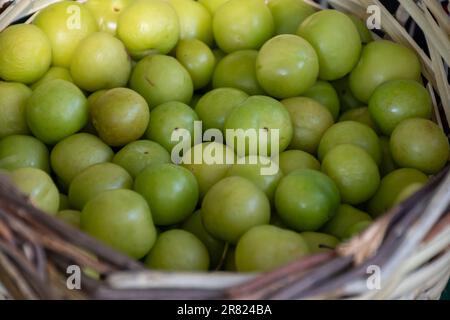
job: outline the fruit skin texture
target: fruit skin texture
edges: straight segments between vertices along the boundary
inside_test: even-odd
[[[144,198],[135,192],[130,190],[119,189],[102,192],[87,203],[81,214],[81,221],[80,225],[82,230],[110,246],[136,259],[140,259],[146,255],[155,243],[156,237],[156,230],[153,223],[150,210]]]
[[[144,169],[149,165],[163,163],[169,163],[171,159],[168,151],[156,142],[145,140],[138,140],[140,141],[135,141],[128,144],[124,147],[114,156],[113,161],[115,164],[119,165],[128,171],[130,175],[134,178]]]
[[[336,247],[340,243],[339,239],[331,235],[323,233],[315,232],[303,232],[299,235],[301,235],[307,244],[310,254],[316,254],[325,252],[329,252]]]
[[[213,88],[222,88],[227,87],[239,89],[250,95],[259,95],[264,94],[264,91],[258,82],[256,75],[256,60],[259,53],[255,50],[240,50],[229,54],[218,62],[215,68],[212,80]]]
[[[26,114],[25,110],[27,101],[33,92],[28,87],[20,83],[8,82],[0,81],[0,139],[10,135],[21,134],[27,134],[29,131],[26,121]]]
[[[242,137],[245,135],[236,131],[235,139],[226,141],[228,145],[234,144],[234,148],[238,156],[251,155],[257,155],[270,156],[273,147],[276,154],[283,151],[289,146],[293,136],[293,127],[289,113],[280,102],[272,98],[265,96],[252,96],[236,108],[232,110],[225,123],[225,130],[229,129],[236,130],[242,129],[245,131],[249,129],[264,130],[267,132],[267,141],[261,141],[264,139],[259,139],[259,133],[257,138],[258,144],[254,151],[246,138],[245,142],[245,150],[239,150],[239,146],[236,142],[238,137]],[[272,137],[270,130],[279,130],[278,149],[271,144]]]
[[[258,49],[273,35],[274,29],[274,24],[271,12],[263,1],[259,0],[230,0],[218,8],[213,17],[213,29],[214,37],[219,48],[228,53],[240,50],[253,49]]]
[[[327,130],[321,139],[318,150],[318,156],[320,160],[324,159],[328,152],[337,146],[343,144],[351,144],[359,147],[365,150],[373,159],[378,165],[381,161],[382,153],[381,148],[377,134],[369,127],[361,123],[353,121],[343,121],[334,125]]]
[[[188,170],[180,166],[172,164],[155,164],[144,169],[137,177],[134,184],[134,190],[143,196],[146,200],[152,212],[153,219],[156,225],[172,225],[181,222],[194,212],[199,197],[198,184],[193,174]]]
[[[184,230],[174,229],[162,233],[158,238],[154,246],[146,258],[145,265],[151,269],[173,271],[207,271],[210,263],[207,249],[203,243],[194,235]]]
[[[44,83],[36,88],[27,103],[26,110],[26,116],[28,125],[32,133],[40,140],[47,144],[54,144],[82,129],[87,124],[88,118],[88,107],[86,98],[79,88],[72,83],[64,80],[57,79]]]
[[[52,56],[50,43],[44,32],[35,26],[26,24],[21,24],[8,27],[0,33],[0,78],[7,81],[20,82],[26,84],[33,83],[43,76],[50,66]]]
[[[327,108],[312,99],[303,97],[296,97],[283,100],[281,102],[289,112],[294,128],[294,134],[288,148],[301,150],[311,154],[315,154],[322,138],[326,131],[333,125],[334,121],[332,115]]]
[[[358,62],[362,46],[359,34],[354,24],[348,16],[336,10],[321,10],[308,17],[300,26],[297,32],[298,35],[306,39],[315,49],[319,58],[320,69],[319,78],[323,80],[336,80],[343,77],[353,69]]]
[[[84,170],[73,179],[70,185],[68,194],[70,203],[74,209],[82,210],[86,203],[100,193],[108,190],[123,189],[131,189],[133,184],[133,180],[126,170],[119,166],[112,163],[101,163],[89,167]]]
[[[117,22],[121,12],[131,4],[134,0],[88,0],[84,6],[89,9],[96,21],[99,29],[101,31],[107,32],[113,35],[116,35],[117,27]]]
[[[393,207],[397,198],[405,189],[414,184],[424,185],[428,181],[428,177],[423,173],[418,170],[409,168],[402,168],[394,171],[385,176],[381,181],[380,186],[376,193],[368,203],[368,212],[375,217],[380,216]]]
[[[255,227],[251,229],[242,236],[236,247],[235,255],[236,267],[239,272],[247,272],[268,271],[288,263],[300,257],[307,255],[309,252],[308,246],[302,236],[292,231],[283,229],[269,225]]]
[[[119,15],[117,30],[117,36],[125,45],[128,51],[132,56],[141,58],[149,54],[167,54],[174,48],[179,38],[179,20],[176,12],[170,4],[165,1],[159,0],[136,0]]]
[[[67,68],[59,67],[51,67],[40,79],[31,85],[31,89],[34,90],[40,85],[43,83],[53,80],[58,79],[64,80],[73,83],[73,79],[68,69]]]
[[[58,211],[59,205],[59,193],[57,188],[48,174],[41,170],[36,168],[20,168],[13,171],[8,175],[14,185],[22,192],[28,196],[33,204],[38,208],[50,214],[54,215]]]
[[[391,136],[390,145],[392,156],[395,162],[401,167],[415,168],[427,174],[434,174],[438,172],[444,167],[448,160],[449,156],[449,143],[447,138],[440,128],[436,124],[429,120],[418,118],[404,120],[396,127]]]
[[[49,152],[46,146],[39,140],[31,136],[21,135],[11,135],[0,140],[0,168],[8,170],[12,170],[20,168],[31,167],[40,169],[48,173],[50,172],[49,163]]]
[[[193,84],[190,76],[187,70],[173,57],[160,55],[151,55],[138,62],[133,71],[130,80],[130,88],[136,91],[144,97],[151,109],[163,103],[174,101],[182,102],[187,104],[191,101],[193,93]]]
[[[81,172],[88,167],[98,163],[109,162],[113,156],[113,152],[109,146],[108,146],[97,137],[86,133],[78,133],[63,140],[56,145],[51,152],[50,158],[53,171],[57,174],[68,187],[72,180]]]
[[[319,59],[313,47],[304,39],[295,35],[280,35],[271,39],[264,44],[258,54],[256,65],[256,73],[258,81],[264,90],[272,96],[280,99],[299,96],[316,83],[319,72]]]
[[[367,213],[353,207],[347,204],[341,204],[338,209],[335,216],[322,228],[321,227],[321,232],[332,235],[342,240],[346,239],[348,234],[355,225],[361,222],[372,222],[372,218]]]
[[[120,146],[139,139],[145,132],[149,123],[150,113],[148,106],[144,98],[134,91],[127,88],[115,88],[106,92],[97,99],[95,103],[95,107],[91,110],[92,123],[97,131],[100,138],[109,145],[114,146]]]
[[[360,60],[350,75],[349,82],[350,88],[355,97],[359,100],[367,104],[369,100],[376,88],[387,81],[405,79],[420,81],[421,71],[421,65],[415,53],[411,50],[399,44],[386,40],[381,40],[372,42],[365,46],[362,52]]]
[[[430,119],[432,110],[432,103],[431,98],[428,92],[422,85],[415,81],[411,80],[394,80],[380,85],[374,92],[369,101],[369,110],[370,114],[381,130],[383,134],[389,136],[398,124],[403,120],[410,118],[421,118]]]
[[[310,154],[306,152],[299,150],[288,150],[283,152],[279,156],[279,164],[280,168],[284,175],[287,175],[292,172],[298,169],[310,169],[320,171],[321,167],[320,162]]]
[[[240,177],[227,177],[216,184],[210,189],[203,200],[201,209],[204,226],[211,235],[217,238],[230,243],[236,244],[241,236],[253,227],[260,225],[268,224],[270,219],[270,203],[263,191],[262,191],[250,181]]]
[[[328,82],[319,80],[311,87],[303,93],[303,96],[310,98],[318,102],[322,105],[328,109],[333,116],[334,120],[337,120],[340,112],[340,101],[337,93],[335,88]]]
[[[221,5],[229,1],[230,0],[199,0],[198,2],[202,4],[203,6],[209,10],[212,15],[213,15]]]
[[[311,6],[303,2],[303,0],[269,0],[267,5],[271,11],[274,20],[275,30],[275,34],[295,34],[299,26],[306,18],[315,13],[315,9]]]
[[[359,107],[361,108],[357,108],[349,110],[343,113],[339,119],[339,122],[349,121],[353,121],[358,122],[367,126],[371,128],[378,134],[380,133],[380,130],[378,126],[373,119],[367,107]]]
[[[131,72],[131,61],[122,42],[106,32],[97,32],[90,35],[80,42],[76,49],[76,54],[72,60],[70,66],[70,71],[75,83],[81,88],[91,92],[103,89],[108,89],[118,87],[122,87],[126,85]]]
[[[339,190],[333,181],[323,173],[314,170],[306,169],[299,169],[284,177],[279,184],[275,194],[275,206],[278,214],[284,223],[289,227],[297,231],[316,231],[330,219],[334,216],[336,210],[340,202]]]
[[[32,23],[43,30],[50,40],[52,53],[52,66],[68,67],[75,53],[79,42],[87,36],[98,30],[96,22],[94,18],[87,8],[85,8],[82,4],[71,1],[63,1],[53,4],[40,11]]]
[[[378,168],[375,162],[365,150],[354,145],[348,144],[343,144],[337,146],[329,151],[322,162],[322,171],[330,177],[335,182],[339,189],[342,200],[342,202],[353,205],[360,204],[370,199],[376,192],[380,182],[380,176]]]

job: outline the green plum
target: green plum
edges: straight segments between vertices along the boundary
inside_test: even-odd
[[[274,24],[272,15],[269,9],[263,1],[259,0],[229,0],[218,8],[214,14],[213,19],[213,29],[214,37],[219,48],[228,53],[240,50],[253,49],[258,49],[274,34]]]
[[[245,101],[249,96],[245,92],[238,89],[230,88],[219,88],[210,91],[201,97],[198,101],[195,107],[195,111],[202,122],[204,130],[216,128],[223,131],[225,121],[233,109]]]
[[[301,95],[312,99],[318,102],[327,108],[333,116],[334,120],[337,120],[340,112],[340,101],[337,93],[335,88],[328,82],[324,81],[318,81]]]
[[[203,6],[209,10],[212,15],[215,13],[220,6],[230,0],[199,0],[197,1],[203,5]]]
[[[29,133],[28,126],[26,120],[26,104],[32,92],[28,87],[20,83],[8,82],[0,81],[0,139],[12,135]]]
[[[35,90],[41,84],[55,79],[59,79],[64,80],[69,82],[73,82],[73,79],[68,69],[63,67],[51,67],[39,80],[31,85],[31,89]]]
[[[373,129],[376,133],[380,133],[380,130],[378,126],[375,122],[370,113],[368,108],[366,107],[359,107],[361,108],[357,108],[349,110],[345,112],[340,116],[339,121],[340,122],[349,121],[353,121],[358,122],[367,126]]]
[[[280,99],[294,97],[300,95],[313,86],[317,79],[319,72],[319,59],[313,47],[304,39],[296,35],[278,35],[265,43],[262,47],[258,54],[256,64],[256,71],[257,79],[264,90],[272,96]]]
[[[112,163],[100,163],[91,166],[79,173],[71,182],[68,195],[71,206],[75,209],[82,210],[88,201],[94,198],[94,197],[102,192],[109,190],[122,189],[131,189],[133,185],[133,181],[132,178],[124,168]]]
[[[199,89],[204,87],[209,84],[212,78],[215,66],[215,57],[210,48],[204,43],[197,39],[192,39],[188,40],[183,40],[179,42],[176,48],[176,58],[186,69],[189,73],[193,81],[194,89]]]
[[[50,5],[40,11],[33,21],[36,26],[43,30],[50,40],[51,48],[52,65],[68,68],[73,57],[76,57],[76,49],[80,41],[92,33],[96,32],[98,29],[96,21],[90,11],[80,3],[69,1],[61,1]]]
[[[362,221],[355,223],[355,224],[348,228],[344,235],[343,239],[346,240],[347,240],[357,235],[358,235],[368,228],[368,227],[372,225],[372,221]]]
[[[290,149],[297,149],[307,152],[311,154],[315,154],[323,135],[334,123],[333,117],[327,108],[323,106],[319,103],[312,99],[303,97],[295,97],[283,100],[281,102],[289,112],[294,128],[294,135],[289,146]]]
[[[398,195],[393,203],[394,207],[395,206],[401,203],[410,197],[422,188],[424,185],[425,184],[419,182],[417,183],[413,183],[402,190]]]
[[[88,108],[87,101],[81,90],[72,83],[64,80],[56,79],[44,83],[35,89],[27,103],[26,110],[26,116],[28,125],[32,133],[40,140],[47,144],[54,144],[82,129],[88,123]]]
[[[275,191],[283,175],[277,163],[270,158],[254,156],[248,156],[237,161],[227,172],[227,176],[239,176],[247,179],[254,183],[258,187],[265,192],[269,200],[272,201],[274,196]]]
[[[341,109],[341,114],[349,110],[361,107],[365,104],[360,101],[355,97],[350,89],[349,82],[349,76],[340,79],[332,82],[331,83],[335,88],[339,98]]]
[[[281,170],[283,174],[287,175],[296,170],[301,169],[310,169],[320,171],[321,167],[320,163],[315,157],[308,153],[300,150],[288,150],[283,152],[279,156],[279,165]]]
[[[89,9],[96,21],[99,29],[101,31],[107,32],[113,35],[116,35],[117,27],[117,22],[119,17],[123,10],[129,6],[134,0],[87,0],[84,6]]]
[[[209,11],[202,5],[196,1],[188,0],[168,0],[169,2],[175,10],[178,16],[180,27],[180,40],[197,39],[210,46],[213,42],[212,23],[212,17]]]
[[[317,254],[326,252],[330,252],[332,250],[340,243],[339,239],[334,236],[328,234],[317,232],[303,232],[299,235],[301,235],[308,246],[309,252],[312,254]]]
[[[256,75],[256,61],[258,54],[258,52],[254,50],[240,50],[227,55],[217,63],[213,76],[212,81],[213,88],[222,88],[226,87],[239,89],[250,95],[264,94],[264,91],[258,82]]]
[[[365,22],[358,17],[352,14],[347,14],[348,16],[352,21],[357,29],[360,36],[360,39],[363,44],[365,44],[369,43],[373,41],[373,37],[370,30],[366,26]]]
[[[60,210],[56,215],[56,217],[69,224],[76,228],[80,228],[80,222],[81,212],[76,210]]]
[[[0,168],[8,170],[12,170],[20,168],[31,167],[40,169],[48,173],[50,172],[49,163],[49,152],[45,144],[32,136],[20,135],[11,135],[0,140]]]
[[[59,207],[58,211],[61,211],[70,209],[69,199],[68,196],[62,193],[59,193]]]
[[[193,142],[194,130],[194,122],[199,120],[198,116],[192,108],[183,103],[174,101],[162,104],[152,110],[148,127],[145,134],[147,138],[156,142],[163,146],[167,151],[172,152],[172,150],[179,142],[172,139],[173,133],[180,129],[188,130],[192,139],[191,142]]]
[[[107,91],[98,98],[95,103],[95,107],[91,111],[92,122],[100,138],[109,145],[114,146],[121,146],[139,139],[145,132],[148,126],[150,115],[149,108],[144,98],[134,91],[127,88],[116,88]]]
[[[402,45],[386,40],[380,40],[372,42],[365,46],[362,52],[360,60],[356,66],[351,72],[349,80],[350,88],[355,97],[359,100],[367,104],[373,93],[378,86],[388,81],[393,80],[407,79],[420,81],[421,71],[421,65],[419,60],[414,51]]]
[[[379,168],[380,166],[380,173],[382,177],[386,176],[389,173],[395,170],[397,167],[392,157],[392,154],[390,148],[390,139],[387,137],[381,136],[380,139],[380,143],[382,151],[382,158]]]
[[[123,189],[102,192],[87,203],[81,213],[80,226],[83,231],[98,239],[111,247],[128,255],[133,258],[138,259],[143,258],[150,250],[153,246],[156,240],[156,230],[152,220],[151,212],[144,198],[134,191]]]
[[[138,62],[132,73],[130,81],[130,88],[136,91],[144,97],[151,109],[166,102],[179,101],[187,104],[191,101],[193,93],[193,84],[190,76],[187,70],[173,57],[160,55],[151,55]]]
[[[343,203],[354,205],[360,204],[370,199],[376,192],[380,183],[380,175],[377,165],[371,156],[363,149],[352,144],[340,144],[329,151],[324,158],[322,162],[322,171],[330,177],[338,186]]]
[[[343,77],[351,71],[358,62],[362,47],[358,30],[350,18],[346,15],[336,10],[321,10],[308,17],[299,27],[297,34],[306,39],[315,49],[319,58],[320,69],[319,76],[321,80],[336,80]]]
[[[284,177],[279,184],[275,194],[275,205],[278,214],[286,225],[292,229],[298,231],[316,231],[334,216],[336,210],[340,202],[339,190],[334,182],[324,174],[315,170],[305,169],[299,169]]]
[[[124,44],[130,54],[138,59],[151,54],[167,54],[174,48],[178,41],[180,32],[180,23],[176,11],[168,2],[161,0],[135,0],[132,4],[123,10],[118,19],[117,26],[117,36]]]
[[[195,236],[191,233],[184,230],[177,229],[173,229],[160,234],[154,246],[149,253],[145,260],[145,265],[151,269],[173,271],[206,271],[209,269],[210,261],[207,249],[203,243]]]
[[[235,255],[236,267],[239,272],[254,272],[269,271],[293,261],[294,260],[309,254],[308,245],[302,236],[295,232],[268,225],[263,226],[258,226],[251,229],[242,236],[236,247]]]
[[[354,226],[361,222],[365,222],[372,223],[372,218],[368,214],[356,208],[346,204],[341,204],[338,209],[335,216],[320,230],[323,232],[332,235],[342,240],[346,239],[349,232]]]
[[[432,100],[427,90],[418,82],[411,80],[392,80],[381,85],[375,90],[369,101],[369,105],[368,109],[371,116],[379,127],[384,135],[390,135],[398,124],[403,120],[411,118],[421,118],[430,119],[432,111]]]
[[[203,223],[207,231],[213,236],[221,240],[234,244],[236,244],[242,235],[253,227],[260,225],[268,224],[270,220],[270,203],[263,191],[247,179],[235,176],[225,178],[212,186],[204,198],[201,206]]]
[[[85,90],[92,92],[103,89],[108,89],[126,86],[131,72],[131,61],[122,42],[106,32],[97,32],[90,35],[81,41],[76,49],[77,53],[72,60],[70,66],[70,71],[75,84]]]
[[[224,253],[225,247],[225,243],[211,236],[206,230],[203,224],[202,219],[201,212],[202,211],[198,210],[191,215],[182,225],[182,229],[192,233],[194,235],[204,244],[208,251],[210,259],[210,265],[213,269],[217,267],[221,261]]]
[[[66,186],[69,186],[71,182],[77,175],[90,166],[98,163],[109,162],[113,156],[113,152],[110,147],[103,142],[97,137],[87,133],[78,133],[67,138],[59,142],[52,150],[50,156],[51,166],[53,170]]]
[[[22,192],[29,197],[30,201],[38,208],[49,214],[53,215],[57,213],[59,206],[59,191],[49,175],[45,172],[36,168],[20,168],[12,171],[9,175],[9,177],[14,185]]]
[[[194,212],[199,198],[199,194],[198,185],[194,175],[188,169],[172,164],[154,164],[144,169],[137,177],[134,184],[134,190],[143,196],[146,200],[151,210],[154,223],[157,225],[167,226],[182,222]]]
[[[402,168],[391,172],[382,179],[378,190],[369,202],[368,205],[368,212],[372,215],[376,217],[381,215],[393,207],[396,200],[402,191],[412,185],[419,184],[422,186],[428,181],[428,177],[425,174],[418,170],[410,168]]]
[[[235,160],[235,152],[229,147],[217,142],[205,142],[207,143],[198,144],[194,146],[183,155],[181,162],[182,165],[193,173],[198,183],[200,192],[200,197],[203,198],[211,187],[221,180],[226,177],[227,172],[234,162]],[[216,155],[219,155],[224,158],[219,161],[214,161]]]
[[[36,81],[43,76],[50,66],[52,56],[50,43],[44,32],[35,26],[27,24],[20,24],[10,26],[0,33],[0,78],[7,81],[16,82],[20,82],[26,84],[30,84]]]
[[[227,132],[227,144],[233,146],[235,151],[238,156],[251,155],[261,155],[266,156],[275,155],[285,150],[291,142],[293,135],[293,127],[289,113],[281,102],[266,96],[251,96],[237,107],[232,110],[227,119],[224,126],[225,130],[232,130],[230,135]],[[253,132],[255,139],[245,139],[250,135],[251,137]]]
[[[391,136],[390,143],[390,149],[395,163],[401,167],[415,168],[427,174],[434,174],[440,171],[445,165],[449,158],[449,143],[446,136],[439,126],[429,120],[419,118],[405,119],[395,128]]]
[[[365,150],[373,159],[378,165],[381,161],[382,153],[378,137],[374,130],[368,126],[355,121],[345,121],[332,125],[325,133],[320,142],[318,150],[318,158],[322,161],[328,152],[337,146],[343,144],[351,144],[359,147]]]
[[[295,34],[299,26],[306,18],[315,13],[315,9],[311,6],[302,0],[269,0],[267,5],[271,11],[274,20],[275,30],[275,34]]]
[[[127,170],[130,175],[134,178],[144,169],[148,166],[155,164],[169,163],[171,159],[168,151],[158,143],[148,140],[140,140],[129,143],[118,152],[116,154],[113,159],[113,162]]]

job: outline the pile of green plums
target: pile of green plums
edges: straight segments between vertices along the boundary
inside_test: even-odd
[[[89,0],[85,3],[62,1],[51,5],[39,12],[31,24],[15,24],[0,32],[0,169],[37,207],[154,269],[176,271],[222,270],[244,272],[268,271],[306,255],[326,252],[367,228],[373,220],[413,194],[446,165],[449,157],[448,138],[431,119],[434,111],[430,95],[422,82],[420,61],[412,49],[388,40],[374,40],[362,20],[335,10],[319,10],[299,0]],[[255,149],[248,140],[240,149],[226,133],[251,129],[278,133],[274,141],[260,138]],[[181,152],[174,136],[189,135]],[[262,173],[269,167],[276,168],[270,173]]]

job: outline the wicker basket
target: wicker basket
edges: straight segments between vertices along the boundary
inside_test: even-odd
[[[271,272],[262,274],[238,274],[221,272],[203,273],[170,273],[149,271],[141,264],[105,246],[81,232],[34,208],[27,199],[14,188],[4,176],[0,176],[0,284],[0,296],[18,299],[245,299],[300,299],[304,298],[327,299],[438,299],[450,276],[450,172],[448,166],[414,195],[379,219],[360,235],[341,245],[333,252],[306,257]],[[423,67],[423,73],[434,102],[434,119],[447,133],[450,120],[450,90],[446,68],[450,63],[450,19],[437,0],[414,1],[410,0],[398,0],[400,6],[395,17],[377,0],[328,0],[320,3],[365,18],[368,5],[377,5],[381,12],[383,34],[374,35],[388,37],[413,49],[419,54]],[[55,1],[36,1],[22,0],[9,7],[0,17],[0,30],[20,18],[28,17],[41,8]],[[69,290],[66,285],[68,265],[77,265],[95,271],[100,277],[89,277],[82,274],[82,290]],[[411,16],[415,26],[423,31],[428,47],[426,51],[417,44],[403,26]]]

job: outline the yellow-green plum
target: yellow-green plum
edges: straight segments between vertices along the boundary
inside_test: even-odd
[[[357,235],[358,235],[364,231],[370,226],[371,226],[373,222],[371,221],[362,221],[356,223],[347,229],[346,233],[344,235],[343,240],[347,240]]]
[[[219,48],[228,53],[239,50],[254,49],[258,49],[274,34],[274,24],[272,15],[269,9],[263,1],[259,0],[229,0],[218,8],[214,14],[213,19],[213,29],[214,37]]]
[[[90,92],[96,91],[102,89],[108,89],[126,86],[131,72],[131,61],[122,42],[106,32],[97,32],[90,35],[80,42],[77,48],[77,53],[72,60],[70,66],[70,71],[75,84],[81,88]]]
[[[80,226],[81,212],[76,210],[60,210],[56,215],[56,217],[65,222],[71,225],[76,228],[79,228]]]
[[[115,249],[124,253],[133,258],[138,259],[143,258],[150,250],[153,246],[156,240],[156,230],[152,220],[151,212],[144,198],[132,190],[120,189],[102,192],[87,203],[82,211],[80,225],[80,229]]]
[[[321,80],[336,80],[343,77],[351,71],[358,62],[362,46],[358,31],[351,19],[343,13],[336,10],[321,10],[308,17],[299,27],[297,34],[306,39],[315,49],[319,58],[320,69],[319,76]]]
[[[415,52],[404,46],[388,40],[374,41],[365,46],[362,52],[360,60],[350,74],[349,83],[351,91],[357,99],[367,104],[373,93],[378,86],[390,80],[398,80],[402,79],[420,81],[421,71],[421,64]]]
[[[269,0],[267,4],[272,14],[274,20],[275,30],[275,34],[295,34],[299,26],[306,18],[315,13],[315,9],[311,6],[302,0]]]
[[[119,17],[123,10],[129,6],[134,0],[87,0],[84,5],[91,13],[95,19],[97,23],[99,30],[110,33],[113,35],[116,35],[117,27],[117,22]]]
[[[375,122],[370,113],[368,107],[359,107],[361,108],[357,108],[349,110],[343,113],[342,114],[339,118],[339,122],[349,121],[353,121],[358,122],[367,126],[373,129],[377,134],[381,132],[378,126]]]
[[[301,95],[312,99],[318,102],[327,108],[333,116],[334,120],[337,120],[340,112],[340,103],[338,95],[335,88],[328,82],[324,81],[318,81]]]
[[[59,67],[58,67],[54,66],[56,67],[51,67],[39,80],[31,85],[31,89],[35,90],[41,84],[55,79],[59,79],[64,80],[69,82],[73,82],[73,79],[71,75],[69,70],[67,68]]]
[[[283,152],[279,156],[279,165],[281,170],[284,175],[287,175],[292,172],[299,169],[310,169],[320,171],[321,167],[320,163],[315,157],[308,153],[300,150],[288,150]]]
[[[310,254],[316,254],[325,252],[329,252],[335,248],[339,243],[339,239],[334,236],[328,234],[317,232],[303,232],[299,235],[301,235],[307,244]]]
[[[144,134],[149,122],[150,114],[149,108],[144,98],[134,91],[127,88],[115,88],[108,91],[101,95],[95,103],[95,107],[91,110],[92,122],[100,138],[109,145],[114,146],[121,146],[139,139]]]
[[[79,133],[66,138],[55,145],[50,154],[50,162],[53,170],[66,186],[69,186],[72,180],[85,169],[95,164],[112,161],[113,156],[113,152],[110,147],[103,142],[96,136],[86,133]]]
[[[71,182],[68,195],[71,206],[75,209],[82,210],[88,201],[94,198],[94,197],[102,192],[109,190],[122,189],[131,189],[133,185],[133,181],[132,178],[124,168],[112,163],[98,163],[87,168],[77,175]]]
[[[319,60],[315,50],[306,40],[296,35],[278,35],[265,43],[260,50],[257,57],[256,66],[256,71],[257,79],[264,90],[272,96],[280,99],[294,97],[300,95],[313,86],[317,79],[319,72]]]
[[[26,121],[26,104],[29,97],[31,96],[32,92],[28,87],[20,83],[0,81],[0,139],[10,135],[21,134],[26,134],[30,132]]]
[[[20,168],[13,171],[8,175],[14,185],[22,192],[29,197],[30,201],[38,208],[47,213],[53,215],[57,213],[59,206],[59,191],[49,175],[45,172],[36,168]]]
[[[172,164],[154,164],[144,169],[137,177],[134,184],[134,190],[143,196],[147,201],[152,213],[153,220],[156,225],[160,225],[167,226],[182,222],[194,212],[199,198],[199,194],[198,185],[194,175],[188,169]]]
[[[322,232],[332,235],[342,240],[346,239],[350,229],[360,222],[367,222],[372,223],[372,218],[367,213],[347,204],[341,204],[338,209],[335,216],[321,229],[321,233]]]
[[[203,6],[209,10],[212,15],[215,13],[220,6],[230,0],[199,0],[197,1],[203,5]]]
[[[21,168],[31,167],[40,169],[48,173],[50,172],[49,163],[49,152],[45,144],[32,136],[22,135],[11,135],[0,140],[0,168],[10,170]]]
[[[75,56],[76,49],[80,41],[92,33],[98,30],[96,22],[89,10],[80,3],[72,1],[62,1],[50,5],[43,9],[39,13],[32,22],[45,33],[50,41],[51,45],[52,66],[69,67],[71,60]]]
[[[29,99],[26,106],[26,116],[28,125],[32,133],[40,140],[47,144],[54,144],[82,129],[88,123],[88,108],[87,101],[82,91],[72,83],[61,79],[56,79],[44,83],[36,88]]]
[[[34,25],[24,24],[20,24],[10,26],[0,33],[0,78],[7,81],[16,82],[20,82],[26,84],[30,84],[36,81],[43,76],[50,66],[52,55],[50,42],[45,33]]]
[[[352,21],[357,29],[360,36],[361,42],[364,44],[366,44],[373,41],[373,37],[370,30],[366,26],[365,22],[358,17],[352,14],[347,14],[348,16]]]
[[[187,70],[173,57],[161,55],[152,55],[143,59],[137,63],[132,73],[129,84],[130,88],[136,91],[144,97],[151,109],[163,103],[175,101],[182,102],[187,104],[191,101],[193,94],[193,82]]]

